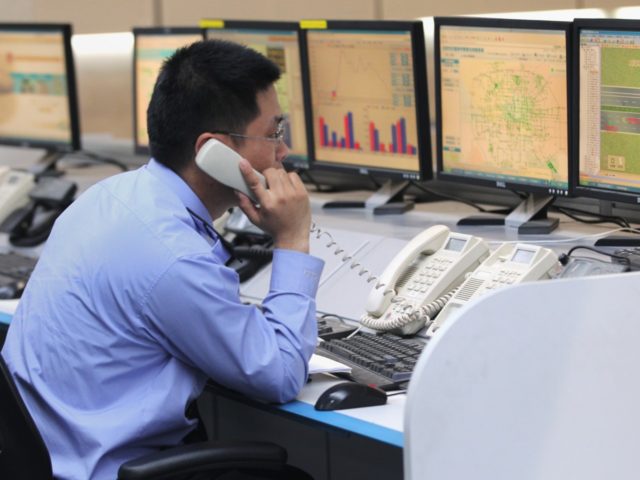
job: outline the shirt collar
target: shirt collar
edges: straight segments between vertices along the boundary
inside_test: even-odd
[[[211,225],[213,221],[208,211],[202,202],[185,181],[177,174],[172,170],[154,159],[152,157],[146,166],[147,171],[153,175],[170,188],[180,199],[186,208],[190,209]]]

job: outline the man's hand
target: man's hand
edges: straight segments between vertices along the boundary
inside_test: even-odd
[[[269,168],[262,172],[267,181],[268,190],[262,186],[248,161],[243,158],[240,162],[240,170],[249,187],[259,201],[259,207],[256,207],[246,195],[236,192],[241,210],[246,214],[250,221],[273,237],[275,247],[309,253],[309,233],[311,221],[309,201],[308,195],[303,183],[296,173],[288,173],[283,169]]]

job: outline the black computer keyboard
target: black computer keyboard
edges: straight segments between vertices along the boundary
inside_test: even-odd
[[[0,253],[0,298],[16,298],[20,296],[35,266],[37,259],[12,252],[7,253]]]
[[[364,332],[359,332],[351,337],[320,342],[316,350],[317,354],[336,360],[353,368],[350,377],[357,382],[369,385],[385,386],[405,382],[409,380],[415,365],[426,343],[423,339],[415,338],[404,338],[388,333],[375,334]]]

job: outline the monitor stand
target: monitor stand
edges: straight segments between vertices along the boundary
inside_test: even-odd
[[[503,225],[509,228],[516,228],[518,234],[528,235],[533,234],[548,234],[558,226],[559,222],[558,218],[551,218],[547,217],[547,208],[554,200],[554,196],[530,194],[506,216],[494,215],[479,215],[466,217],[458,221],[457,225],[462,226],[486,226],[495,225],[499,226]]]
[[[414,203],[397,199],[401,197],[402,192],[409,186],[410,182],[406,180],[386,180],[380,188],[375,192],[365,201],[332,201],[324,204],[322,208],[329,209],[356,208],[361,209],[368,209],[373,211],[374,215],[397,214],[401,214],[414,208]]]

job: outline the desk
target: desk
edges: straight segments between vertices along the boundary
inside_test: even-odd
[[[250,415],[251,421],[246,423],[246,438],[255,433],[257,424],[265,432],[273,428],[272,435],[265,438],[281,442],[292,452],[292,461],[297,461],[318,478],[402,478],[402,464],[397,455],[403,443],[405,396],[390,397],[389,405],[334,412],[317,412],[313,408],[316,399],[334,380],[327,376],[316,376],[303,390],[296,401],[280,406],[256,405],[233,399],[233,405],[224,400],[219,414],[242,418]],[[418,205],[415,210],[399,216],[373,216],[371,212],[360,210],[321,210],[322,202],[334,196],[325,194],[312,194],[312,208],[314,220],[320,227],[341,237],[352,248],[359,248],[362,262],[375,273],[379,273],[402,245],[422,230],[436,224],[444,224],[456,231],[481,236],[493,247],[505,241],[530,242],[544,245],[560,253],[577,244],[592,245],[595,238],[585,236],[604,234],[612,227],[580,224],[562,216],[559,228],[550,235],[521,236],[502,227],[458,227],[454,224],[460,217],[474,213],[473,207],[449,201]],[[364,309],[364,303],[370,287],[353,272],[343,268],[339,273],[329,272],[332,278],[321,284],[318,294],[318,311],[322,313],[334,313],[355,322]],[[244,284],[242,290],[254,302],[265,296],[268,287],[269,267]],[[309,442],[315,442],[315,455],[325,455],[326,464],[307,458],[305,449],[299,449],[300,434]],[[256,408],[267,415],[271,413],[276,418],[286,418],[296,425],[290,434],[284,433],[283,422],[271,419],[263,419],[255,413]],[[337,264],[330,251],[318,245],[315,254],[324,258],[331,271]],[[366,196],[366,192],[342,192],[339,197],[357,199]],[[353,474],[347,468],[361,459],[359,474]],[[370,245],[359,247],[369,235]],[[225,432],[234,438],[239,432]],[[352,232],[351,237],[344,232]],[[395,244],[395,249],[387,247]]]

